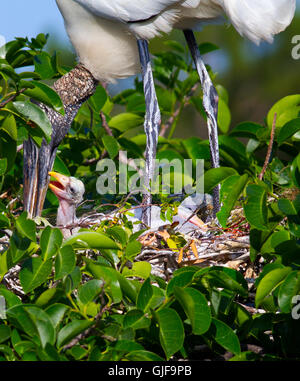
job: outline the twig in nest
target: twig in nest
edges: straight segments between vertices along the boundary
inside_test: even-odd
[[[186,95],[183,100],[183,103],[178,106],[170,117],[165,123],[161,125],[160,133],[159,136],[164,137],[166,133],[166,132],[173,124],[179,116],[182,110],[188,105],[190,100],[196,91],[199,85],[199,83],[198,83],[194,85],[190,91],[189,94]]]
[[[258,177],[260,181],[261,180],[262,180],[266,171],[267,167],[269,163],[272,151],[274,141],[275,129],[276,125],[277,113],[275,113],[274,116],[272,128],[271,133],[270,140],[267,153],[263,167],[262,171],[261,172]]]
[[[82,333],[77,336],[68,344],[64,346],[64,350],[70,349],[71,348],[76,345],[82,340],[86,338],[91,333],[93,329],[95,329],[102,317],[104,313],[110,309],[111,307],[107,305],[104,305],[100,310],[98,314],[94,317],[94,321],[93,325],[92,325]],[[103,298],[104,292],[104,283],[102,289],[100,296],[101,300]]]
[[[100,115],[100,120],[101,118],[102,125],[106,132],[109,136],[113,136],[112,130],[110,128],[108,124],[105,116],[103,112],[101,111],[99,115]]]
[[[0,103],[0,108],[4,108],[8,103],[14,100],[15,100],[16,97],[23,93],[26,89],[27,88],[23,88],[17,92],[16,93],[12,95],[4,101]]]

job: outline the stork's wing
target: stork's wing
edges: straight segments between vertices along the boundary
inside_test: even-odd
[[[294,17],[296,5],[296,0],[218,0],[214,0],[222,6],[229,17],[231,22],[241,35],[245,36],[254,42],[258,43],[262,40],[272,41],[274,35],[286,29]]]
[[[176,7],[178,4],[186,7],[195,7],[199,4],[201,0],[74,0],[94,14],[105,18],[118,20],[124,22],[135,22],[149,19],[159,14],[169,7]]]

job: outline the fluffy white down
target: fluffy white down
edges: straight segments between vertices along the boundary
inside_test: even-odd
[[[116,22],[95,16],[84,8],[72,0],[56,0],[65,21],[65,26],[70,39],[76,51],[79,62],[83,64],[93,75],[97,79],[103,81],[112,82],[116,79],[125,78],[140,72],[140,66],[137,45],[135,36],[129,33],[126,24]]]
[[[273,42],[273,36],[286,29],[291,22],[294,16],[296,5],[296,0],[216,0],[212,0],[214,1],[222,6],[235,28],[241,35],[246,37],[258,44],[261,40],[265,40],[269,42]]]
[[[295,12],[296,0],[129,0],[55,0],[64,18],[67,32],[76,51],[80,62],[93,74],[96,79],[112,82],[116,79],[128,77],[139,72],[140,68],[136,38],[150,39],[163,32],[168,33],[174,28],[197,28],[208,21],[218,20],[225,15],[239,33],[258,44],[261,40],[272,42],[274,35],[284,30],[291,22]],[[126,22],[150,18],[148,21],[130,23]],[[156,14],[159,14],[155,17],[150,17]]]

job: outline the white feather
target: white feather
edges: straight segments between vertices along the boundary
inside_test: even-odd
[[[218,0],[214,0],[222,6],[236,30],[243,36],[248,38],[257,44],[262,40],[265,40],[269,42],[273,42],[273,36],[286,29],[286,28],[291,22],[295,12],[296,4],[296,0]]]
[[[98,80],[112,81],[119,78],[124,78],[139,72],[140,68],[136,38],[150,39],[163,32],[168,33],[174,28],[187,29],[199,28],[203,23],[219,20],[226,15],[237,31],[242,35],[257,43],[263,40],[271,42],[274,35],[284,30],[290,23],[295,12],[296,0],[56,0],[60,10],[65,20],[66,29],[80,61]]]
[[[194,3],[198,0],[141,0],[134,1],[136,0],[74,0],[83,6],[91,12],[98,16],[125,22],[132,22],[145,20],[154,16],[158,15],[166,9],[171,7],[176,8],[177,5],[184,2],[190,2]]]
[[[140,68],[136,39],[128,30],[126,24],[115,22],[95,16],[80,5],[72,0],[56,0],[59,8],[64,17],[66,29],[78,56],[79,62],[83,64],[93,75],[97,79],[103,81],[112,82],[116,79],[125,78],[139,72]]]

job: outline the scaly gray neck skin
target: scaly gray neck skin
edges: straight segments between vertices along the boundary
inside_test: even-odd
[[[58,226],[73,226],[77,222],[76,211],[76,204],[69,203],[67,200],[61,199],[60,200],[59,207],[57,213],[57,218],[56,222]],[[64,237],[66,238],[72,235],[72,229],[61,229]]]

